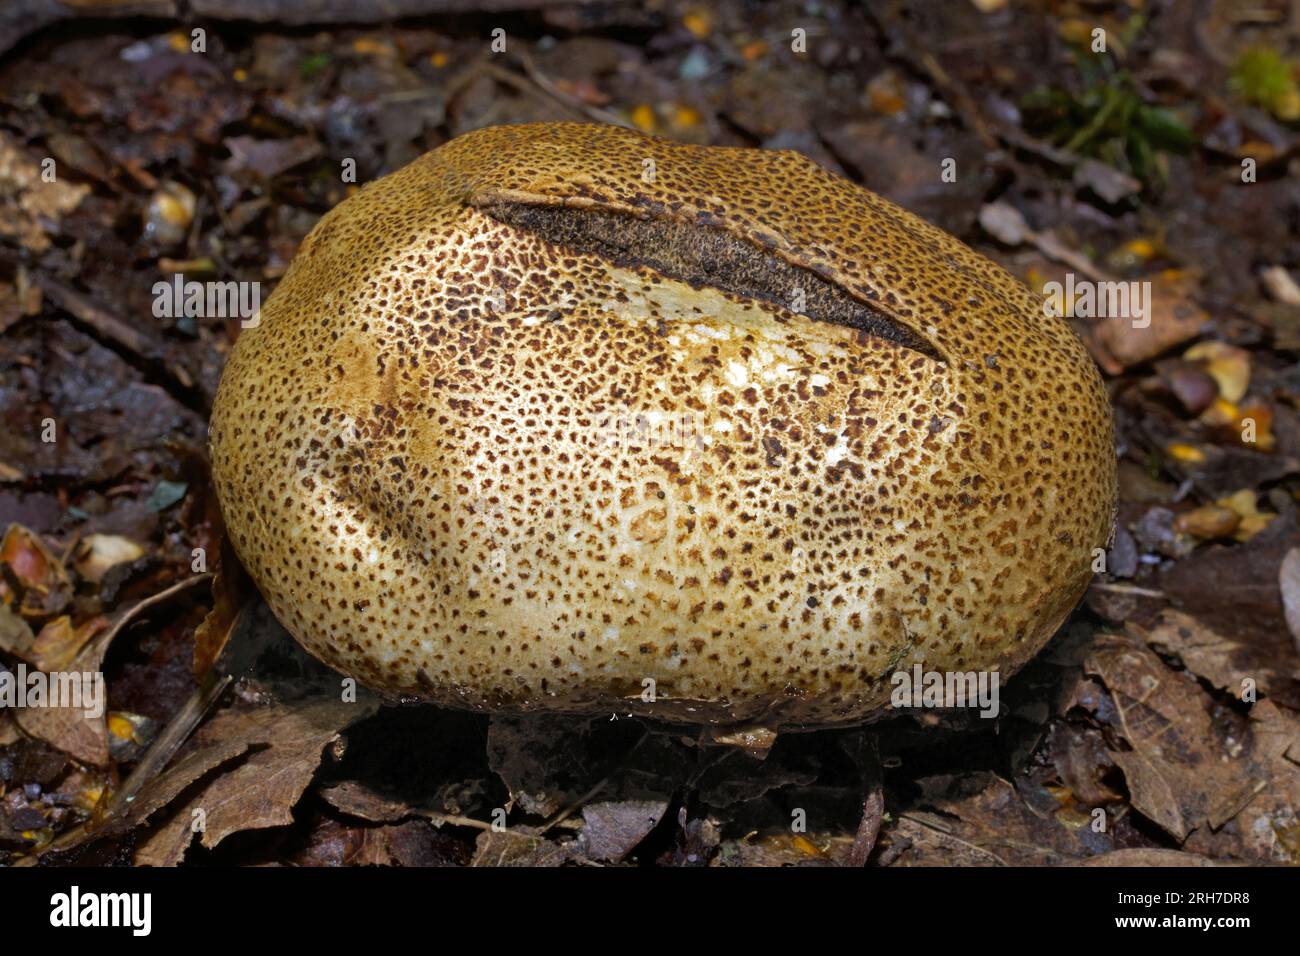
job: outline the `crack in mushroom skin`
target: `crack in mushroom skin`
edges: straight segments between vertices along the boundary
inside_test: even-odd
[[[886,712],[896,669],[1015,671],[1045,643],[1081,598],[1114,519],[1115,479],[1111,415],[1100,377],[1073,332],[1009,274],[938,229],[792,152],[686,146],[612,127],[546,124],[491,128],[464,135],[364,189],[322,218],[227,363],[209,433],[215,484],[232,544],[277,617],[311,654],[378,690],[479,710],[641,713],[677,721],[798,728],[857,722]],[[724,234],[791,270],[772,283],[707,271],[712,258],[670,248],[686,227]],[[788,278],[824,279],[803,315],[783,304]],[[609,223],[636,219],[659,233],[628,230],[623,252],[611,247]],[[567,228],[564,211],[600,221]]]
[[[907,347],[938,361],[943,361],[934,346],[912,330],[811,271],[792,264],[725,230],[670,218],[641,217],[589,207],[578,208],[548,203],[533,204],[505,202],[489,194],[472,201],[495,219],[538,235],[566,251],[591,254],[622,267],[641,267],[700,289],[707,286],[791,309],[812,319],[844,325]]]

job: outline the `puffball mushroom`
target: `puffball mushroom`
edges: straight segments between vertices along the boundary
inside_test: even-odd
[[[1113,520],[1115,480],[1111,417],[1099,375],[1070,328],[1005,271],[937,228],[793,152],[680,145],[611,126],[546,124],[490,128],[461,136],[348,198],[319,222],[228,362],[212,414],[211,448],[216,486],[232,544],[279,620],[318,659],[378,690],[459,707],[504,711],[629,712],[694,723],[805,727],[856,721],[883,712],[898,670],[1014,672],[1046,642],[1082,596]]]

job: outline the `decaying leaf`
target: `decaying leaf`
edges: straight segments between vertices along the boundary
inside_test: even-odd
[[[1250,802],[1235,821],[1254,858],[1292,865],[1300,862],[1300,720],[1295,713],[1264,700],[1251,710],[1252,763],[1263,769],[1266,785],[1257,788]]]
[[[24,732],[48,743],[86,764],[102,767],[109,763],[109,749],[105,717],[107,692],[102,677],[102,661],[108,645],[103,639],[94,641],[80,651],[51,684],[60,688],[58,700],[48,700],[41,706],[29,706],[18,709],[14,715]]]
[[[987,866],[994,865],[1054,865],[1080,858],[1091,852],[1086,841],[1092,832],[1086,829],[1070,830],[1049,813],[1029,807],[1012,783],[992,774],[975,774],[971,779],[938,778],[930,781],[927,788],[936,794],[925,802],[937,811],[909,810],[885,828],[884,848],[906,845],[893,865]]]
[[[35,636],[30,625],[7,605],[0,602],[0,651],[7,653],[25,660],[30,660],[31,649]]]
[[[1159,575],[1159,587],[1178,607],[1217,631],[1259,641],[1272,648],[1274,653],[1289,653],[1291,642],[1287,637],[1284,610],[1278,585],[1280,564],[1289,550],[1300,545],[1300,534],[1293,515],[1282,515],[1243,545],[1211,545],[1200,548],[1190,557],[1175,562]]]
[[[338,861],[337,865],[422,867],[441,866],[461,866],[467,862],[468,854],[464,845],[443,835],[428,822],[421,820],[408,820],[398,824],[357,828],[355,844]]]
[[[582,813],[585,824],[577,842],[579,850],[590,859],[608,862],[620,862],[658,825],[668,806],[667,800],[647,800],[643,801],[612,801],[591,803],[583,807]]]
[[[806,834],[772,834],[767,836],[723,841],[718,849],[712,865],[723,867],[774,867],[839,866],[846,862],[852,849],[853,837],[845,835],[810,833]]]
[[[1191,672],[1239,699],[1252,684],[1261,696],[1277,696],[1300,705],[1300,659],[1288,654],[1279,654],[1272,645],[1243,637],[1240,631],[1229,631],[1230,637],[1207,626],[1197,618],[1175,609],[1165,609],[1154,627],[1148,630],[1135,623],[1128,624],[1127,631],[1163,653],[1176,654]]]
[[[554,867],[562,865],[568,860],[569,852],[566,847],[548,839],[535,829],[521,826],[502,830],[484,830],[477,839],[474,855],[469,865],[474,867],[499,866]]]
[[[385,796],[357,781],[348,780],[320,789],[320,797],[340,812],[366,821],[380,823],[396,823],[413,815],[417,812],[403,801]]]
[[[1085,668],[1102,680],[1113,697],[1117,711],[1117,731],[1131,749],[1113,751],[1112,757],[1124,772],[1133,806],[1181,842],[1196,828],[1221,826],[1250,787],[1238,762],[1239,748],[1231,733],[1220,731],[1209,713],[1206,695],[1187,674],[1170,670],[1154,653],[1123,636],[1105,635],[1099,638]]]
[[[48,230],[52,224],[56,228],[60,218],[75,209],[90,190],[87,185],[67,183],[62,177],[50,182],[43,174],[42,166],[26,154],[10,136],[0,133],[0,235],[17,241],[32,252],[44,252],[51,244]]]
[[[147,782],[121,813],[105,820],[102,825],[91,830],[90,835],[96,839],[123,834],[147,821],[158,811],[168,806],[189,787],[217,768],[246,753],[251,745],[247,739],[233,739],[215,743],[195,750],[160,775]]]
[[[95,616],[75,628],[66,614],[48,622],[42,629],[31,646],[29,660],[44,672],[60,671],[66,669],[91,639],[110,624],[104,616]]]
[[[1186,849],[1219,859],[1236,859],[1257,864],[1294,865],[1300,862],[1300,718],[1269,701],[1262,701],[1252,706],[1248,732],[1234,755],[1230,772],[1243,778],[1244,786],[1235,792],[1236,801],[1221,805],[1222,825],[1193,833],[1185,845]]]
[[[1200,363],[1217,384],[1220,396],[1229,402],[1238,403],[1244,398],[1249,387],[1251,371],[1249,353],[1245,350],[1219,341],[1209,340],[1192,345],[1183,355],[1187,361]]]
[[[240,618],[241,611],[253,594],[247,575],[229,543],[223,534],[220,551],[212,583],[213,607],[195,632],[194,668],[195,679],[201,679],[214,665],[230,638]]]
[[[588,722],[561,717],[511,717],[494,715],[489,724],[487,747],[489,764],[508,787],[513,801],[530,814],[548,818],[581,795],[584,781],[589,777],[587,754],[583,735]]]
[[[330,699],[286,705],[279,704],[253,709],[231,709],[218,713],[198,734],[199,745],[219,742],[258,749],[232,770],[215,777],[137,850],[137,862],[153,865],[175,865],[183,858],[197,832],[204,847],[213,848],[231,833],[286,825],[293,821],[292,811],[319,766],[325,745],[337,739],[344,727],[371,714],[377,705],[370,700],[351,704]]]
[[[1092,867],[1208,867],[1222,865],[1215,861],[1199,855],[1183,851],[1157,848],[1131,848],[1117,850],[1079,861],[1077,865]]]

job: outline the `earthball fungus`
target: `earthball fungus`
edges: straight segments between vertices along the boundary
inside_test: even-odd
[[[1041,647],[1081,598],[1111,527],[1115,490],[1111,416],[1099,374],[1069,327],[1005,271],[947,234],[793,152],[680,145],[611,126],[550,124],[491,128],[461,136],[345,200],[313,229],[255,325],[240,336],[223,376],[210,427],[215,481],[232,544],[280,621],[317,658],[379,690],[474,709],[632,712],[697,723],[808,727],[858,720],[888,708],[895,671],[1014,671]]]

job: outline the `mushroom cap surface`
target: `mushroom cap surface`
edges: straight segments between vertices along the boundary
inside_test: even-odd
[[[215,483],[231,542],[278,619],[318,659],[378,690],[472,709],[634,712],[689,722],[821,727],[881,713],[898,670],[1014,672],[1048,640],[1083,595],[1114,518],[1115,470],[1110,407],[1094,364],[1068,326],[1003,269],[903,209],[791,152],[680,145],[615,127],[545,124],[489,128],[462,136],[361,190],[322,218],[227,362],[209,431]]]

